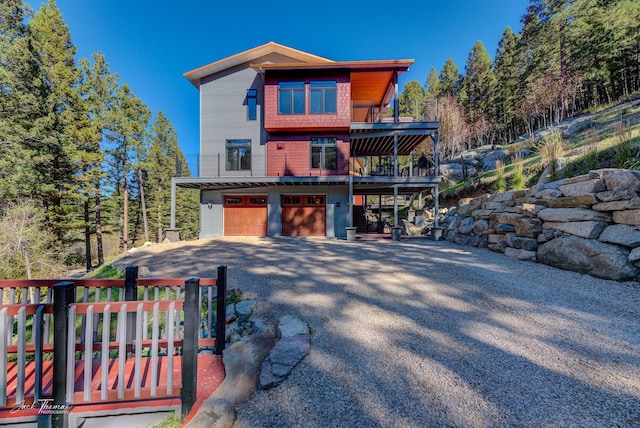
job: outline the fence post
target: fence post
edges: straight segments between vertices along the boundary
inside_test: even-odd
[[[183,307],[184,315],[184,332],[182,362],[182,386],[180,396],[182,404],[182,420],[185,420],[192,408],[196,398],[197,388],[197,367],[198,345],[198,336],[201,319],[201,311],[199,301],[199,278],[190,278],[185,283],[185,293]]]
[[[53,306],[54,328],[53,377],[53,398],[54,410],[51,416],[51,426],[54,428],[62,428],[67,426],[67,416],[66,411],[62,411],[66,406],[66,377],[67,359],[76,357],[73,355],[67,355],[68,343],[69,340],[75,340],[75,338],[69,338],[67,329],[69,305],[75,301],[75,288],[73,282],[60,282],[53,286],[54,293]]]
[[[222,355],[226,341],[226,304],[227,272],[227,266],[222,265],[218,267],[216,284],[217,292],[216,329],[216,334],[215,351],[216,355]]]
[[[138,267],[139,266],[131,265],[126,267],[125,274],[125,301],[137,301],[137,289]],[[133,340],[135,331],[136,313],[134,312],[127,312],[126,333],[126,347],[127,359],[133,355]]]

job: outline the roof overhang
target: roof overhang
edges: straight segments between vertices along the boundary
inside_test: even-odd
[[[298,50],[274,42],[270,42],[265,44],[236,54],[185,73],[184,76],[197,88],[199,88],[201,79],[245,63],[250,63],[261,57],[271,54],[279,54],[289,58],[295,61],[317,63],[334,63],[332,60]]]
[[[430,137],[433,138],[438,133],[439,122],[383,122],[367,123],[353,122],[350,127],[351,154],[355,156],[393,155],[396,135],[398,141],[398,155],[408,155],[420,144]]]
[[[182,177],[174,178],[176,187],[197,189],[204,190],[222,190],[233,189],[256,188],[275,186],[297,186],[332,185],[344,185],[349,183],[349,176],[318,176],[300,177],[287,176],[283,177]]]

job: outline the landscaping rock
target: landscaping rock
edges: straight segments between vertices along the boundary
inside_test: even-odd
[[[522,249],[517,249],[508,247],[504,249],[504,254],[509,257],[514,258],[525,261],[529,261],[536,262],[536,251],[530,251]]]
[[[551,208],[563,208],[590,207],[595,204],[599,202],[595,195],[590,193],[591,194],[569,197],[561,197],[553,199],[548,199],[548,206]]]
[[[638,196],[638,192],[634,189],[630,188],[625,188],[621,189],[611,190],[597,193],[596,196],[600,201],[606,202],[622,200],[627,199],[631,199]]]
[[[608,213],[598,212],[589,209],[581,208],[547,208],[539,212],[539,218],[546,222],[548,221],[555,222],[587,221],[597,221],[612,222],[612,217]]]
[[[640,172],[636,171],[623,170],[614,172],[604,175],[604,182],[606,185],[606,190],[636,189],[640,189]]]
[[[534,196],[537,199],[548,199],[560,197],[562,196],[562,192],[561,192],[557,189],[545,189],[536,193]]]
[[[628,210],[624,211],[617,211],[613,212],[613,220],[615,223],[622,224],[640,226],[640,210]]]
[[[630,248],[640,247],[640,232],[636,227],[622,224],[615,224],[607,227],[599,236],[598,240],[602,242],[620,245]]]
[[[544,222],[544,227],[559,230],[568,234],[591,239],[597,239],[607,226],[609,224],[605,222],[587,221],[580,222]]]
[[[310,338],[308,326],[300,320],[294,317],[286,316],[279,319],[280,338],[262,364],[260,378],[260,386],[264,389],[270,389],[282,383],[288,376],[291,371],[308,353],[310,349]]]
[[[629,255],[629,261],[635,266],[639,268],[640,268],[640,247],[637,247],[632,250]]]
[[[562,132],[562,137],[566,139],[595,126],[595,122],[589,119],[575,122]]]
[[[537,239],[531,238],[527,238],[515,235],[511,239],[511,246],[516,249],[521,249],[529,251],[536,251],[538,247]]]
[[[596,180],[590,180],[573,183],[562,185],[559,188],[563,195],[567,197],[577,196],[581,196],[601,192],[607,190],[604,180],[600,179]]]
[[[533,217],[524,217],[526,218],[521,218],[516,221],[514,226],[516,234],[523,237],[535,238],[541,233],[542,229],[542,222],[540,219]]]
[[[479,236],[483,235],[488,233],[489,226],[489,222],[486,220],[482,219],[475,222],[473,226],[473,231],[474,235]]]
[[[640,270],[629,262],[629,252],[620,247],[595,240],[582,238],[575,236],[562,236],[545,243],[539,247],[537,255],[538,262],[559,268],[588,274],[599,278],[615,280],[627,280],[635,278],[640,272]]]

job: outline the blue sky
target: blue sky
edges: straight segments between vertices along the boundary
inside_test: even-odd
[[[183,73],[231,55],[271,41],[335,60],[415,59],[414,67],[402,76],[401,85],[410,79],[424,83],[431,68],[441,69],[447,58],[452,57],[462,74],[469,52],[477,40],[483,41],[489,54],[493,56],[506,25],[518,33],[528,0],[449,0],[361,1],[325,0],[321,2],[233,0],[198,1],[140,0],[56,0],[57,4],[70,30],[73,42],[78,49],[78,58],[90,56],[92,52],[102,51],[114,72],[156,113],[161,109],[176,127],[181,148],[187,156],[199,152],[199,92],[183,77]],[[25,0],[36,9],[40,7],[40,2]]]

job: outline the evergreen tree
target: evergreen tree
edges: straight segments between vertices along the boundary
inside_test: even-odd
[[[92,54],[93,64],[86,58],[80,60],[83,82],[82,86],[84,97],[89,109],[89,117],[97,133],[86,149],[94,155],[87,167],[86,174],[89,182],[85,194],[87,198],[85,212],[89,211],[89,199],[93,197],[93,221],[96,240],[97,266],[104,265],[103,226],[102,185],[106,175],[103,165],[105,157],[102,148],[105,143],[105,135],[109,127],[118,80],[117,74],[112,74],[105,58],[101,52]],[[89,228],[90,219],[84,218],[87,223],[85,233]]]
[[[462,77],[455,63],[452,58],[448,58],[440,72],[440,89],[441,87],[440,95],[443,96],[449,95],[452,96],[457,96],[459,92]]]
[[[509,26],[507,27],[499,43],[494,62],[494,68],[496,80],[495,90],[493,94],[493,121],[505,140],[512,141],[516,136],[517,130],[516,113],[519,107],[521,95],[519,88],[518,59],[517,46],[517,38]]]
[[[426,98],[431,99],[437,99],[441,95],[442,91],[442,87],[439,75],[435,68],[432,68],[429,73],[426,81],[424,87],[424,94]]]
[[[402,92],[399,96],[399,116],[408,116],[421,119],[424,105],[424,96],[422,87],[418,81],[413,80],[406,83]]]
[[[148,156],[145,162],[151,215],[150,222],[156,231],[156,240],[161,243],[163,230],[169,226],[171,194],[171,178],[177,176],[189,176],[189,171],[186,160],[178,144],[177,135],[173,126],[163,112],[159,111],[151,128],[150,145]],[[176,221],[181,227],[184,235],[192,238],[197,230],[197,214],[192,207],[198,205],[197,194],[187,190],[178,192],[176,203]]]
[[[114,189],[120,215],[119,223],[122,248],[125,253],[129,247],[130,225],[129,216],[132,185],[137,181],[132,175],[136,168],[134,163],[135,155],[140,149],[141,145],[145,144],[146,134],[150,116],[149,108],[133,93],[127,83],[117,88],[114,103],[114,107],[111,113],[109,128],[106,133],[109,177]]]
[[[74,58],[76,50],[71,41],[69,31],[54,1],[50,0],[38,10],[28,24],[28,37],[33,59],[38,66],[37,73],[32,81],[26,83],[34,88],[38,96],[37,111],[27,137],[27,146],[30,151],[36,185],[31,191],[45,206],[48,223],[59,242],[63,242],[71,229],[78,227],[76,212],[79,182],[78,178],[82,173],[80,165],[84,156],[84,144],[92,138],[93,129],[88,120],[86,108],[79,91],[79,82],[80,74]]]

